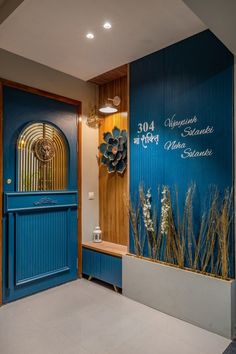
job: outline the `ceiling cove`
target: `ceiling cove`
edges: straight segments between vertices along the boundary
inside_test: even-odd
[[[6,50],[86,81],[96,77],[113,69],[135,60],[206,29],[206,27],[201,21],[188,7],[182,0],[122,0],[118,2],[114,0],[24,0],[15,10],[0,26],[0,47]],[[109,29],[103,28],[106,21],[112,25]],[[89,39],[85,36],[91,32],[95,38]]]

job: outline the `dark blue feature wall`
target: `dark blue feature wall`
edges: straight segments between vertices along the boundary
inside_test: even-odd
[[[210,185],[216,185],[222,191],[227,187],[231,187],[233,179],[233,64],[234,60],[233,56],[219,40],[209,31],[204,31],[192,37],[131,63],[130,68],[130,186],[131,198],[138,194],[139,183],[143,183],[146,188],[151,187],[153,198],[157,195],[157,189],[158,185],[178,186],[180,205],[184,200],[186,191],[191,182],[196,182],[200,210],[204,205]]]

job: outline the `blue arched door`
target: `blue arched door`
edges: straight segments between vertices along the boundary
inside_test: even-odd
[[[9,87],[4,85],[3,92],[3,183],[4,198],[3,225],[3,302],[7,302],[68,281],[75,279],[77,275],[77,164],[77,106],[36,94]]]

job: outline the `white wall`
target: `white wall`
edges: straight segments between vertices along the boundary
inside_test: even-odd
[[[186,4],[203,22],[228,48],[232,53],[236,54],[236,39],[235,41],[236,25],[235,15],[236,13],[236,0],[183,0]]]
[[[57,94],[82,101],[82,112],[85,118],[88,113],[91,105],[95,104],[97,95],[97,88],[96,86],[55,70],[8,52],[0,49],[0,77]],[[98,130],[88,127],[83,121],[82,138],[82,228],[83,240],[89,239],[95,226],[98,225],[99,216],[98,183],[98,167],[96,158],[98,143]],[[88,200],[88,192],[91,191],[95,193],[95,200]]]

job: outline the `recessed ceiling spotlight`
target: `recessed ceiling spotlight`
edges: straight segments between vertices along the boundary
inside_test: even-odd
[[[105,22],[103,26],[105,29],[111,29],[112,26],[111,23],[107,22]]]
[[[87,33],[86,36],[88,39],[94,39],[94,34],[92,33]]]

